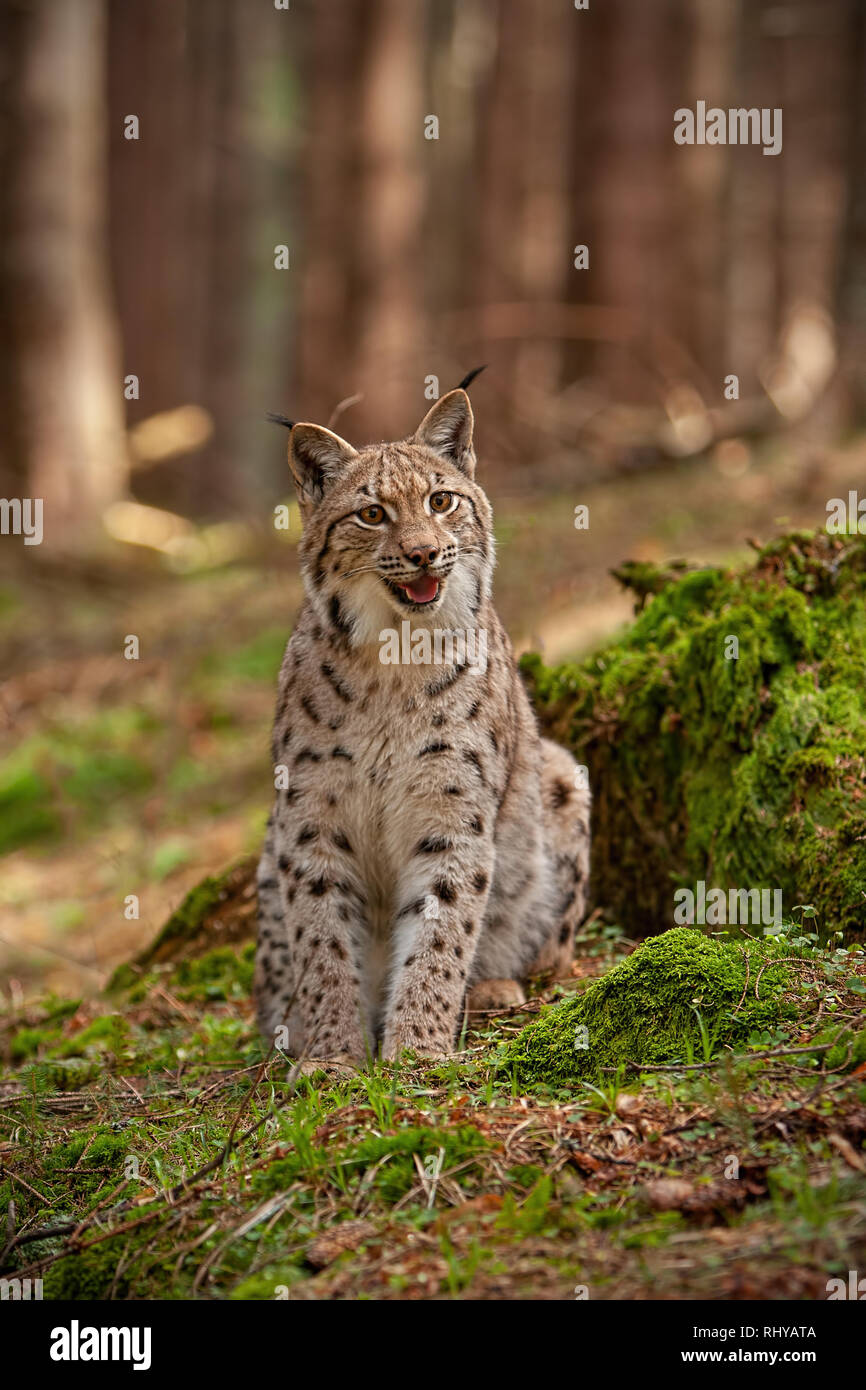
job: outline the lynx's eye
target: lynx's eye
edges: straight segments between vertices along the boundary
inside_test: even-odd
[[[372,504],[360,510],[357,515],[361,521],[368,525],[379,525],[385,518],[385,510],[380,504]]]
[[[454,497],[452,493],[445,491],[440,491],[431,495],[430,500],[430,507],[432,512],[442,514],[446,513],[453,509]]]

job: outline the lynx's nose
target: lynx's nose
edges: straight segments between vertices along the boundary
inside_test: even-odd
[[[408,559],[419,565],[429,566],[434,562],[438,555],[438,549],[434,544],[423,545],[417,545],[406,553]]]

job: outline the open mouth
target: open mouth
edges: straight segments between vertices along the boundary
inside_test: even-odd
[[[409,583],[405,584],[387,580],[388,586],[400,602],[408,606],[422,606],[433,603],[437,598],[440,592],[441,582],[437,577],[430,575],[423,575]]]

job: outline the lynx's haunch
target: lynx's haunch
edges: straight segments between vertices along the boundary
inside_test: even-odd
[[[474,479],[473,418],[467,394],[459,387],[436,403],[410,440],[356,449],[326,429],[304,422],[293,426],[288,452],[304,522],[300,555],[306,598],[280,670],[273,748],[277,790],[258,873],[259,919],[255,990],[261,1031],[294,1055],[363,1057],[379,1047],[390,1058],[407,1046],[426,1056],[452,1051],[469,988],[569,968],[576,928],[584,913],[589,851],[589,792],[579,785],[574,761],[563,748],[542,739],[490,595],[494,550],[491,505]]]

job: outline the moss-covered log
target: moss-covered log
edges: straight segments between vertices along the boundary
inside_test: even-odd
[[[675,578],[640,572],[620,574],[646,605],[624,637],[585,664],[546,669],[536,656],[522,663],[546,731],[569,746],[589,769],[594,798],[593,902],[637,936],[674,926],[674,890],[701,882],[724,889],[781,888],[786,914],[797,904],[814,904],[823,926],[862,936],[866,927],[866,538],[820,534],[784,536],[761,551],[753,568],[732,572],[705,568]]]

